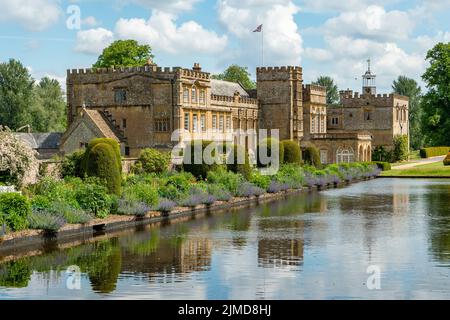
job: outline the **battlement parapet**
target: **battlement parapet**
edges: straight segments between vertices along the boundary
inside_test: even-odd
[[[204,72],[196,71],[188,69],[184,69],[180,67],[164,67],[164,68],[153,65],[149,66],[133,67],[129,67],[107,68],[97,68],[75,69],[67,69],[67,77],[72,77],[80,75],[91,74],[117,74],[124,73],[122,74],[139,73],[148,73],[161,74],[174,75],[178,73],[183,76],[189,77],[193,77],[203,79],[209,79],[211,74]]]
[[[327,94],[326,93],[326,87],[318,85],[312,84],[305,84],[307,85],[302,85],[302,90],[305,92],[311,92],[315,91],[318,92]]]
[[[228,96],[211,94],[211,100],[217,102],[227,102],[232,103],[237,102],[240,104],[245,104],[256,105],[258,104],[258,100],[253,98],[238,96],[232,97]]]
[[[257,73],[276,72],[302,72],[302,67],[296,66],[283,66],[279,67],[278,66],[274,67],[258,67],[257,69]]]

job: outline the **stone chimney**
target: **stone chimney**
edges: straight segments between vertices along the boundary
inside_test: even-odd
[[[197,72],[201,72],[202,68],[201,68],[199,63],[194,63],[193,70]]]

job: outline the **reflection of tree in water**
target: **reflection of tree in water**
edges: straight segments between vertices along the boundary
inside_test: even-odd
[[[109,293],[115,291],[118,277],[121,269],[122,261],[122,256],[117,237],[109,240],[97,242],[92,244],[93,250],[90,254],[81,256],[73,262],[80,267],[82,272],[87,273],[94,291],[104,293]]]
[[[287,216],[300,214],[310,212],[314,213],[319,212],[325,212],[327,207],[326,203],[326,199],[319,194],[314,192],[313,193],[303,194],[293,197],[289,197],[281,201],[270,203],[264,204],[257,208],[257,214],[262,217]]]
[[[428,210],[429,220],[429,225],[430,251],[437,259],[443,263],[450,263],[450,211],[449,207],[450,199],[450,185],[438,184],[436,185],[428,185],[427,187],[428,191],[424,193],[424,201]]]
[[[233,210],[229,216],[225,220],[226,224],[231,231],[234,231],[232,237],[232,244],[238,248],[242,248],[246,245],[247,241],[247,237],[246,233],[249,229],[251,224],[251,220],[252,212],[249,210]]]
[[[15,261],[11,261],[0,265],[0,287],[19,288],[23,288],[28,286],[28,283],[31,277],[32,271],[27,263],[26,259],[22,259]]]

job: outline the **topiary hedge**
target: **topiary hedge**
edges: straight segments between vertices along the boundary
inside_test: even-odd
[[[311,146],[309,147],[308,147],[304,150],[303,157],[305,164],[311,165],[317,168],[317,169],[321,169],[324,167],[323,166],[320,159],[319,151],[316,147]]]
[[[450,147],[442,146],[440,147],[431,147],[423,148],[420,150],[420,154],[421,158],[427,158],[445,155],[450,151]]]
[[[31,212],[31,205],[28,199],[24,196],[18,193],[2,193],[0,196],[0,229],[4,224],[12,231],[18,231],[26,229],[28,226],[28,217]]]
[[[449,152],[443,162],[445,166],[450,166],[450,152]]]
[[[119,143],[115,140],[110,138],[97,138],[90,141],[87,148],[85,152],[88,153],[98,144],[103,143],[110,145],[113,149],[118,167],[122,170],[121,155],[120,147]],[[86,165],[88,164],[84,163],[84,167],[88,166]]]
[[[97,177],[106,182],[106,184],[109,193],[119,195],[120,197],[122,179],[121,168],[118,164],[117,153],[115,149],[108,143],[101,143],[95,142],[93,146],[89,145],[86,151],[85,160],[85,168],[87,176]]]
[[[241,174],[246,180],[250,179],[251,175],[252,169],[250,164],[249,155],[244,146],[238,145],[233,145],[233,152],[228,155],[227,162],[227,170],[236,173]],[[244,155],[245,159],[240,159],[240,154]]]
[[[218,166],[216,161],[210,161],[214,163],[209,164],[205,163],[204,158],[205,150],[208,146],[213,148],[210,154],[213,158],[216,157],[216,153],[214,149],[215,145],[212,141],[204,140],[192,140],[186,147],[184,151],[183,162],[183,167],[184,171],[192,173],[196,178],[203,179],[207,177],[209,171],[215,170]],[[195,163],[196,161],[200,163]]]
[[[265,138],[258,144],[257,149],[257,162],[259,167],[264,167],[270,164],[263,164],[260,158],[260,150],[266,148],[267,151],[265,156],[266,156],[270,159],[272,159],[272,146],[278,146],[279,152],[278,157],[280,166],[283,163],[284,159],[284,147],[283,143],[280,143],[278,139],[272,138]]]
[[[283,145],[284,151],[284,157],[283,162],[287,164],[299,164],[301,161],[301,150],[299,145],[297,142],[290,140],[285,140],[280,143]]]

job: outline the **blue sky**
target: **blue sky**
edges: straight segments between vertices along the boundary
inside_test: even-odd
[[[424,58],[428,49],[438,42],[450,42],[449,22],[450,0],[418,0],[414,1],[392,0],[355,0],[339,1],[317,0],[95,0],[0,0],[0,62],[13,58],[18,59],[29,68],[36,79],[46,75],[56,78],[64,84],[66,69],[88,67],[95,62],[102,49],[114,40],[131,38],[150,45],[154,48],[155,62],[161,66],[175,66],[190,67],[198,61],[206,71],[214,73],[220,72],[233,63],[247,66],[254,77],[255,67],[262,65],[261,48],[261,34],[251,32],[260,24],[264,24],[264,65],[278,66],[287,65],[302,65],[305,82],[309,82],[321,75],[329,75],[335,79],[342,90],[348,88],[360,91],[361,74],[365,71],[367,58],[371,57],[373,68],[378,77],[379,93],[389,92],[392,81],[400,74],[414,78],[422,85],[420,77],[427,65]],[[67,26],[67,21],[73,22],[72,8],[79,9],[81,23],[80,28]]]

